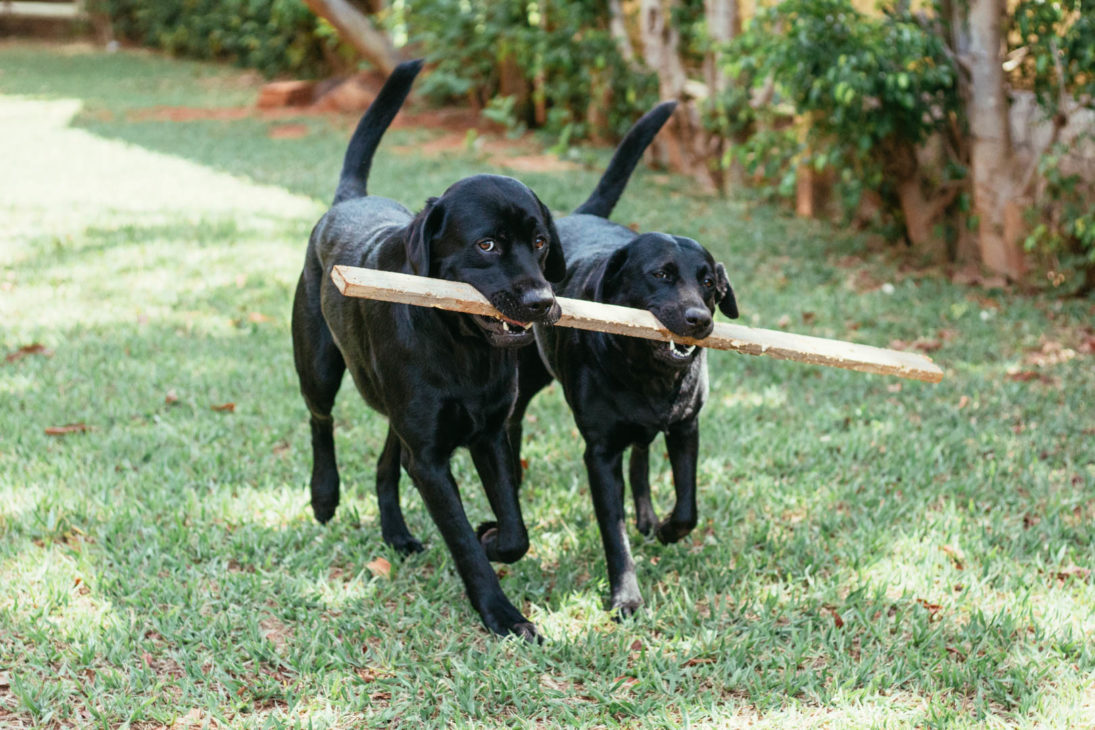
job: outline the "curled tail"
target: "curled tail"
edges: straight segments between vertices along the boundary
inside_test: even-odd
[[[402,63],[395,68],[358,124],[347,148],[333,205],[348,199],[367,196],[367,180],[373,156],[382,136],[400,109],[408,94],[415,78],[422,68],[424,62],[419,59]]]
[[[619,145],[596,188],[589,198],[573,212],[608,218],[617,203],[644,151],[674,111],[677,104],[674,100],[659,104],[633,125]]]

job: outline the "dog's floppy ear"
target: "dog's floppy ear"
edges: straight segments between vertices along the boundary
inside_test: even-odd
[[[553,217],[547,207],[537,198],[548,231],[549,245],[544,267],[544,276],[550,282],[556,283],[562,281],[566,274],[566,264],[562,244],[554,222]]]
[[[432,241],[441,231],[444,219],[444,205],[436,197],[432,197],[427,200],[425,208],[418,214],[412,223],[405,244],[406,256],[415,274],[421,276],[430,276],[430,250]]]
[[[716,288],[719,309],[727,318],[736,319],[739,317],[739,313],[734,293],[727,277],[723,264],[719,263],[716,266],[717,281]]]
[[[616,281],[628,258],[630,245],[625,245],[616,250],[606,262],[596,283],[594,301],[604,302],[606,297],[615,287]]]

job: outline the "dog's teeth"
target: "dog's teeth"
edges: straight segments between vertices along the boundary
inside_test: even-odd
[[[503,331],[509,332],[510,328],[508,323],[503,321],[502,327],[503,326]]]

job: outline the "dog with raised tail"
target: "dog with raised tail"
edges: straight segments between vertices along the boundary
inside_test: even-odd
[[[705,351],[698,347],[574,329],[535,326],[536,346],[520,353],[518,399],[510,421],[510,437],[519,460],[523,416],[531,398],[554,379],[559,381],[585,443],[584,460],[608,567],[611,609],[619,616],[631,615],[642,603],[625,525],[623,455],[630,446],[629,480],[635,507],[636,529],[665,543],[679,541],[697,525],[696,478],[699,443],[698,416],[709,391]],[[664,102],[639,120],[625,136],[593,194],[571,215],[557,221],[568,271],[555,285],[556,295],[646,309],[673,333],[698,340],[712,333],[715,308],[731,319],[738,316],[736,301],[723,265],[694,239],[663,233],[637,233],[608,219],[644,150],[674,110],[675,102]],[[649,480],[649,445],[659,433],[664,433],[675,486],[676,503],[668,517],[659,522],[651,504]]]
[[[398,487],[402,467],[414,482],[453,557],[471,603],[490,632],[538,639],[536,627],[506,598],[490,561],[514,562],[528,550],[528,537],[517,496],[519,477],[504,427],[515,402],[518,347],[533,344],[532,325],[548,327],[560,314],[550,283],[563,280],[566,270],[563,250],[551,213],[528,187],[509,177],[481,174],[457,181],[415,215],[396,201],[368,194],[367,181],[373,156],[382,136],[403,103],[423,62],[411,61],[397,67],[359,123],[349,143],[333,204],[313,228],[293,305],[292,338],[301,391],[310,413],[312,450],[311,505],[317,521],[330,521],[339,502],[339,477],[334,448],[332,408],[346,369],[366,403],[388,418],[389,430],[377,467],[376,483],[383,539],[402,554],[422,550],[422,544],[409,532],[400,507]],[[350,265],[468,282],[493,303],[501,317],[486,317],[342,296],[329,278],[333,265]],[[457,447],[468,447],[496,520],[471,529],[448,462]]]

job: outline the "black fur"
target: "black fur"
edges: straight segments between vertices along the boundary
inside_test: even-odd
[[[606,556],[610,583],[610,609],[626,617],[642,604],[625,527],[623,453],[631,446],[629,477],[636,513],[636,526],[644,535],[654,532],[663,543],[679,541],[696,526],[696,471],[699,445],[698,416],[706,398],[708,386],[705,351],[661,342],[572,329],[536,327],[537,347],[520,353],[518,401],[510,420],[510,438],[519,459],[523,414],[533,395],[557,377],[586,444],[584,460]],[[675,334],[700,339],[711,333],[715,307],[731,318],[738,317],[736,302],[724,269],[700,244],[689,238],[658,233],[638,233],[604,218],[614,207],[644,149],[673,109],[665,103],[643,117],[626,136],[593,195],[574,214],[557,222],[568,265],[567,276],[554,287],[557,295],[648,309]],[[659,523],[650,501],[648,447],[658,433],[664,433],[674,478],[676,502],[671,514]]]
[[[530,189],[512,178],[482,174],[458,181],[416,215],[392,200],[366,194],[366,177],[378,142],[405,98],[422,62],[399,65],[359,124],[348,147],[334,204],[313,229],[294,302],[292,327],[295,361],[304,399],[311,414],[313,462],[311,501],[316,520],[328,522],[339,502],[339,479],[333,440],[332,407],[346,369],[369,405],[389,418],[388,436],[377,466],[377,490],[383,539],[403,554],[423,549],[407,528],[400,507],[398,487],[401,466],[410,474],[451,552],[473,605],[490,631],[537,639],[536,628],[505,597],[489,560],[512,562],[524,555],[529,543],[517,496],[518,477],[504,427],[516,397],[516,347],[533,343],[530,323],[550,324],[560,313],[547,279],[563,279],[566,269],[558,236],[550,214]],[[343,297],[330,280],[331,267],[337,263],[424,275],[470,283],[497,305],[507,321],[419,307]],[[469,449],[497,520],[472,531],[448,463],[460,445]]]

